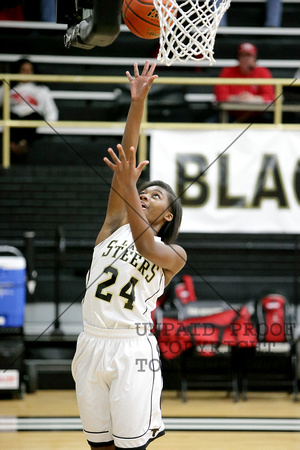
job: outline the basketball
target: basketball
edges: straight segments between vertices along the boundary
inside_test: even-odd
[[[160,37],[160,25],[158,12],[155,8],[152,0],[124,0],[122,9],[123,17],[124,22],[131,32],[137,36],[141,38],[148,39],[155,39]],[[163,0],[164,4],[170,3],[170,0]],[[174,10],[176,8],[171,8]]]

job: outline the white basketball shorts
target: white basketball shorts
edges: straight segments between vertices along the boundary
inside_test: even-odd
[[[160,403],[162,387],[162,380],[159,355],[155,336],[145,328],[139,329],[101,329],[84,323],[84,330],[78,338],[76,351],[72,364],[72,372],[76,385],[76,393],[81,420],[86,437],[89,443],[94,446],[109,445],[114,444],[117,449],[145,449],[149,442],[164,434],[164,425],[162,421]]]

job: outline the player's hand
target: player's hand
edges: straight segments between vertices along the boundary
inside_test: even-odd
[[[134,147],[130,147],[128,157],[126,157],[125,153],[121,144],[117,145],[119,155],[118,157],[111,147],[108,150],[108,154],[109,153],[113,162],[112,162],[106,157],[104,157],[104,162],[112,169],[116,176],[120,185],[124,188],[124,187],[132,185],[136,186],[138,180],[144,167],[150,162],[146,160],[140,163],[136,167],[136,151]]]
[[[153,74],[156,66],[155,62],[150,66],[149,62],[147,59],[142,72],[140,76],[137,63],[134,64],[134,76],[131,76],[129,71],[125,72],[130,83],[131,91],[131,100],[144,100],[146,97],[154,80],[159,76]]]

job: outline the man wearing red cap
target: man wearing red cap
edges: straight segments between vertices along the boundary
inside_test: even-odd
[[[268,85],[236,85],[219,85],[215,86],[214,93],[218,102],[260,103],[271,103],[275,97],[275,91],[274,86]],[[223,68],[218,77],[225,78],[272,78],[271,72],[267,68],[256,66],[257,48],[251,43],[246,42],[239,45],[237,55],[239,63],[237,66]]]

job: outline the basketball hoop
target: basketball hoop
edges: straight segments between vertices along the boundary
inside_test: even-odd
[[[167,2],[162,0],[152,0],[159,16],[161,32],[160,35],[160,47],[157,59],[169,66],[176,61],[185,62],[190,59],[197,61],[208,60],[211,66],[215,61],[213,56],[215,39],[220,22],[224,14],[229,7],[231,0],[207,0],[203,1],[199,0],[168,0]]]

